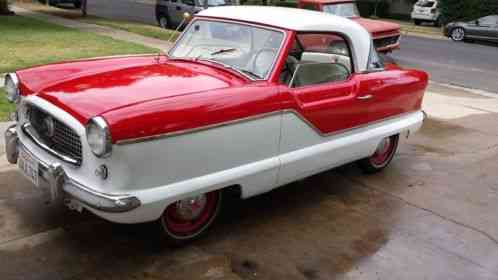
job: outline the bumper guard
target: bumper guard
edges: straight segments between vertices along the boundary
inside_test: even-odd
[[[7,160],[12,164],[17,164],[19,155],[20,148],[38,161],[38,174],[40,179],[40,188],[44,193],[48,195],[47,202],[50,203],[55,201],[65,195],[68,199],[73,199],[91,208],[105,212],[110,212],[117,213],[130,211],[140,206],[141,202],[137,197],[123,194],[110,194],[98,192],[68,177],[64,170],[63,166],[59,163],[47,163],[41,160],[30,152],[19,140],[15,124],[6,130],[5,134],[6,152]]]

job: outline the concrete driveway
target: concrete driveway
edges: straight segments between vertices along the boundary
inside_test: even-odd
[[[390,167],[382,173],[368,176],[363,174],[352,164],[289,185],[267,194],[239,203],[225,210],[226,215],[205,238],[183,248],[169,249],[158,246],[154,225],[114,225],[89,215],[70,212],[60,205],[45,206],[36,190],[0,154],[0,279],[281,279],[498,279],[498,148],[498,99],[470,93],[433,84],[423,103],[429,117],[420,133],[402,141],[399,152]]]

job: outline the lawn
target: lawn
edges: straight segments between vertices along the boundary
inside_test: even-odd
[[[15,5],[31,10],[65,18],[68,19],[104,26],[127,31],[149,37],[165,40],[169,40],[173,33],[173,38],[176,39],[180,33],[173,30],[168,30],[155,26],[141,23],[97,17],[89,15],[86,17],[82,17],[80,11],[71,9],[42,5],[35,3],[20,2]]]
[[[56,25],[39,20],[18,16],[5,16],[0,18],[0,54],[0,73],[4,73],[31,66],[64,60],[101,56],[125,54],[148,53],[158,51],[153,49],[137,44],[116,40],[111,38]]]
[[[0,122],[9,120],[9,114],[15,111],[15,105],[11,103],[9,103],[5,97],[5,92],[2,87],[1,89],[0,87]]]

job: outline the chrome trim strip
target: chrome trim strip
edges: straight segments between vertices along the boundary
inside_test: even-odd
[[[187,129],[173,132],[169,132],[161,134],[143,137],[121,140],[116,142],[117,145],[125,145],[157,140],[165,138],[171,137],[203,131],[209,129],[230,125],[238,123],[251,121],[268,117],[273,115],[289,113],[293,114],[304,122],[318,134],[323,137],[327,137],[338,134],[349,132],[349,131],[374,125],[394,119],[403,117],[414,113],[421,112],[420,110],[407,112],[363,124],[349,128],[344,129],[327,133],[322,133],[319,129],[293,109],[285,109],[283,110],[277,111],[239,119],[205,126],[197,128]]]
[[[34,135],[31,130],[32,128],[31,123],[27,122],[20,126],[24,134],[37,145],[41,148],[46,151],[53,156],[65,162],[73,165],[80,166],[82,162],[66,155],[64,155],[56,151],[45,144]]]
[[[401,33],[394,33],[392,34],[384,35],[373,38],[374,40],[379,39],[389,38],[390,37],[401,36]]]
[[[258,115],[229,121],[215,124],[208,125],[197,128],[188,129],[165,133],[156,135],[141,137],[122,140],[116,142],[117,145],[124,145],[137,143],[156,140],[169,137],[177,136],[185,134],[189,134],[206,130],[219,127],[226,126],[237,123],[250,121],[267,117],[274,115],[281,114],[283,111],[274,111],[276,112],[265,113]]]

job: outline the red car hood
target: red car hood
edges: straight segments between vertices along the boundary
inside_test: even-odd
[[[400,25],[393,23],[389,22],[357,17],[359,18],[352,18],[352,21],[353,20],[361,25],[371,33],[373,37],[396,32],[400,33]]]
[[[107,112],[153,100],[204,91],[223,88],[242,83],[242,79],[221,69],[193,62],[165,60],[164,56],[159,63],[155,57],[135,57],[127,59],[123,58],[56,64],[18,71],[23,94],[30,93],[41,97],[68,112],[84,124],[93,116],[101,115]]]

